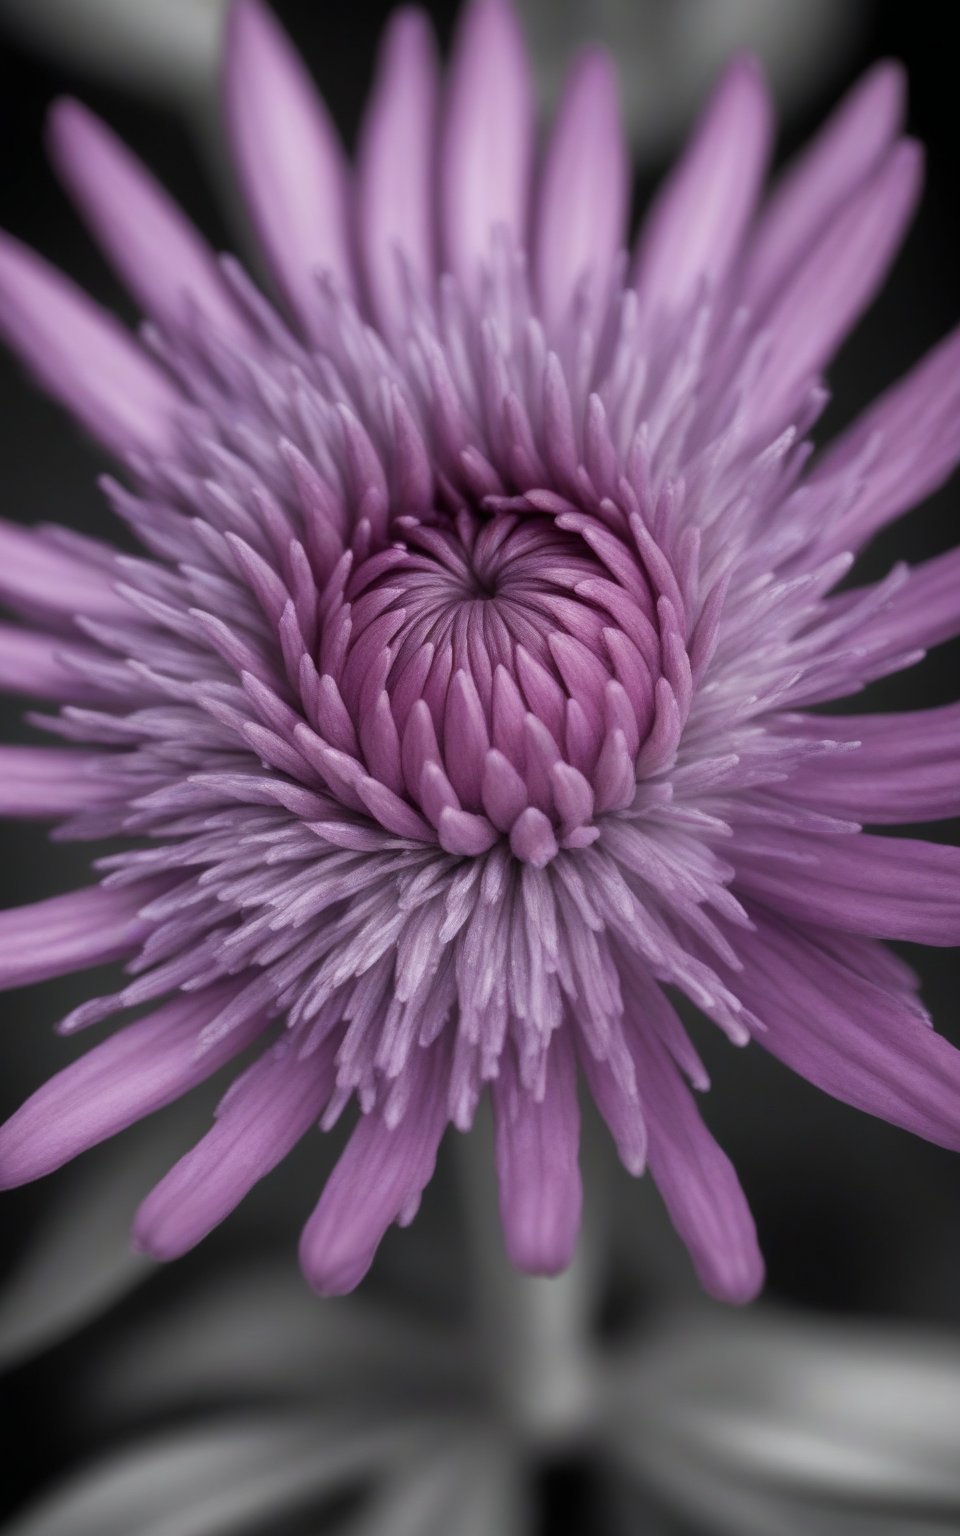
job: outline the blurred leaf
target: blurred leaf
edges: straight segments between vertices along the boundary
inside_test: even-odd
[[[169,1111],[132,1128],[118,1140],[95,1148],[53,1177],[51,1192],[13,1270],[0,1287],[0,1369],[8,1368],[55,1343],[101,1314],[107,1307],[136,1286],[157,1267],[132,1250],[129,1235],[133,1214],[144,1195],[205,1125],[210,1113],[207,1103],[184,1101]]]
[[[4,1536],[77,1536],[88,1532],[103,1536],[214,1536],[250,1531],[267,1515],[273,1518],[318,1496],[332,1494],[355,1478],[420,1450],[438,1426],[413,1419],[401,1427],[376,1424],[343,1426],[339,1416],[277,1415],[204,1423],[154,1437],[77,1474],[3,1527]]]

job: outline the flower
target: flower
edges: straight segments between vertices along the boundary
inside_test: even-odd
[[[947,1146],[958,1146],[958,1054],[929,1027],[911,970],[878,939],[954,944],[960,931],[958,851],[860,828],[960,810],[960,709],[868,718],[813,714],[960,630],[958,550],[869,586],[836,591],[861,544],[948,475],[958,455],[959,336],[952,336],[809,468],[806,436],[824,402],[820,371],[883,278],[917,199],[921,157],[900,134],[902,84],[895,66],[876,68],[758,211],[773,118],[757,67],[735,60],[648,217],[632,261],[622,259],[628,186],[610,62],[592,51],[576,63],[536,177],[527,62],[507,0],[473,0],[464,11],[443,96],[424,18],[404,10],[391,22],[353,177],[301,64],[259,0],[236,0],[228,24],[225,85],[228,130],[255,230],[294,327],[289,329],[231,260],[221,263],[108,131],[72,102],[55,108],[50,140],[56,166],[147,315],[146,349],[14,240],[0,247],[0,325],[41,381],[128,469],[106,492],[144,551],[133,558],[66,530],[2,528],[0,594],[29,624],[0,633],[0,681],[64,707],[42,723],[68,745],[4,750],[2,809],[60,820],[60,836],[137,839],[98,861],[101,883],[0,915],[0,980],[10,986],[122,958],[130,979],[67,1017],[67,1032],[145,1004],[149,1011],[54,1076],[0,1130],[2,1183],[29,1181],[168,1102],[255,1046],[207,1134],[149,1194],[134,1223],[137,1244],[164,1259],[194,1246],[319,1119],[329,1127],[355,1098],[362,1111],[301,1239],[303,1269],[319,1292],[342,1293],[360,1282],[388,1225],[412,1220],[449,1122],[465,1131],[489,1091],[505,1245],[517,1267],[549,1274],[570,1261],[580,1217],[578,1077],[583,1076],[629,1170],[650,1169],[705,1288],[730,1302],[752,1298],[763,1280],[754,1227],[734,1170],[702,1122],[692,1094],[707,1078],[665,988],[686,996],[737,1044],[755,1039],[827,1091]]]

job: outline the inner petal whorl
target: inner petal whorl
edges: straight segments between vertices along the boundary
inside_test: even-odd
[[[595,811],[611,807],[611,753],[618,757],[616,797],[623,803],[628,786],[623,760],[633,758],[650,725],[657,668],[654,604],[643,585],[627,594],[580,536],[562,529],[549,516],[463,512],[453,519],[409,526],[395,542],[359,563],[346,583],[342,607],[327,619],[341,643],[327,646],[337,685],[370,773],[422,811],[452,852],[479,852],[507,834],[518,857],[544,864],[560,846],[576,846],[597,836],[590,828]]]

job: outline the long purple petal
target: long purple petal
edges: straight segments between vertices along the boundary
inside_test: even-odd
[[[936,490],[954,470],[960,458],[960,328],[933,349],[905,378],[886,391],[842,436],[829,445],[810,479],[815,487],[835,483],[841,491],[858,459],[862,464],[860,490],[824,543],[825,550],[859,549],[873,534]]]
[[[828,951],[814,929],[806,933],[753,909],[756,932],[739,935],[736,947],[744,968],[735,975],[738,990],[766,1027],[757,1040],[782,1062],[832,1096],[945,1147],[960,1149],[960,1052],[887,989],[849,969],[841,957]]]
[[[731,65],[697,123],[684,155],[659,192],[645,222],[636,257],[634,280],[644,306],[682,309],[695,299],[701,287],[716,288],[730,272],[754,211],[766,169],[772,138],[772,106],[757,64],[750,58],[739,58]]]
[[[229,298],[214,253],[153,176],[104,123],[76,101],[65,99],[53,106],[48,123],[48,149],[58,173],[121,277],[145,311],[161,322],[185,322],[190,315],[188,300],[193,300],[217,325],[234,334],[240,329],[237,313]]]
[[[124,957],[134,952],[150,929],[137,915],[138,910],[156,894],[156,886],[127,886],[117,889],[94,886],[0,912],[0,990],[22,986]]]
[[[599,284],[606,283],[613,261],[624,245],[629,179],[629,165],[620,114],[615,66],[604,52],[592,50],[584,54],[571,72],[550,138],[540,176],[533,230],[533,275],[541,311],[548,326],[554,326],[565,316],[579,280],[587,273]]]
[[[108,781],[91,771],[103,761],[98,754],[47,747],[0,746],[0,815],[31,819],[53,819],[101,804],[111,793]]]
[[[648,1131],[648,1165],[674,1226],[688,1249],[702,1285],[712,1296],[735,1305],[752,1300],[763,1284],[764,1268],[750,1211],[734,1169],[702,1121],[692,1095],[665,1050],[642,1017],[637,1017],[628,1041],[634,1056]]]
[[[784,172],[768,200],[745,255],[744,297],[753,306],[761,306],[772,296],[847,201],[879,165],[899,131],[904,113],[905,81],[901,66],[885,60],[866,73],[839,105],[812,142]]]
[[[795,920],[871,937],[902,940],[940,946],[960,944],[960,849],[916,840],[859,833],[820,838],[776,829],[769,832],[764,853],[737,851],[737,888]]]
[[[176,443],[173,420],[179,401],[178,393],[168,379],[113,316],[104,311],[48,263],[10,236],[0,233],[0,333],[23,360],[43,388],[67,408],[92,435],[118,457],[143,448],[164,454]]]
[[[812,756],[798,766],[785,789],[788,796],[834,815],[877,825],[938,820],[960,815],[960,705],[952,704],[937,709],[854,716],[809,717],[806,727],[812,736],[859,744],[859,749]]]
[[[300,1247],[301,1264],[308,1282],[321,1295],[345,1294],[357,1286],[370,1267],[379,1244],[390,1225],[398,1220],[403,1224],[412,1219],[422,1193],[433,1174],[438,1149],[448,1121],[445,1096],[437,1070],[437,1048],[418,1065],[418,1080],[405,1113],[397,1126],[389,1127],[379,1111],[362,1115],[330,1177],[319,1202],[303,1230]]]
[[[885,277],[914,212],[921,186],[923,159],[919,146],[907,140],[898,145],[865,187],[846,204],[777,295],[763,322],[771,340],[764,366],[759,371],[752,401],[755,413],[751,423],[757,441],[778,430],[869,303]]]
[[[229,13],[225,53],[224,98],[228,134],[241,184],[259,242],[284,297],[310,337],[321,339],[316,299],[317,276],[329,270],[348,292],[353,286],[346,164],[337,133],[301,59],[269,10],[257,0],[235,0]]]
[[[530,1274],[554,1275],[567,1267],[572,1259],[581,1219],[582,1187],[578,1158],[580,1128],[576,1065],[569,1033],[561,1029],[549,1045],[545,1093],[539,1102],[520,1084],[515,1067],[505,1058],[501,1060],[500,1073],[492,1086],[497,1170],[500,1188],[500,1210],[508,1257],[516,1267]]]
[[[191,994],[180,995],[146,1017],[114,1034],[47,1081],[0,1129],[0,1187],[13,1188],[51,1172],[74,1157],[176,1099],[213,1074],[248,1045],[265,1027],[264,1017],[255,1015],[201,1051],[197,1040],[204,1025],[237,990],[238,983],[228,982]]]
[[[293,1049],[268,1052],[230,1088],[212,1129],[164,1177],[139,1208],[134,1223],[134,1241],[141,1250],[162,1261],[178,1257],[197,1244],[234,1209],[260,1179],[278,1165],[319,1118],[332,1090],[335,1072],[331,1049],[321,1050],[302,1061]]]
[[[438,78],[436,50],[428,18],[421,10],[407,9],[396,12],[387,25],[375,83],[361,130],[357,166],[357,214],[360,255],[375,317],[388,334],[403,324],[408,305],[404,282],[404,263],[429,293],[436,276],[437,242],[435,199],[436,133]]]
[[[490,257],[493,231],[503,227],[520,249],[525,245],[533,139],[533,97],[526,52],[514,12],[507,0],[469,0],[460,19],[453,50],[445,110],[441,128],[440,191],[441,236],[444,265],[470,289],[476,285],[481,264]]]

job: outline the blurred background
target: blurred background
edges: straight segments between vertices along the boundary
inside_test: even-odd
[[[376,1536],[561,1536],[565,1533],[917,1536],[960,1531],[960,1160],[825,1099],[756,1049],[737,1053],[695,1020],[691,1026],[714,1081],[704,1113],[738,1168],[755,1213],[770,1271],[764,1302],[736,1315],[701,1299],[650,1188],[631,1183],[587,1124],[588,1229],[571,1278],[528,1283],[506,1274],[489,1214],[493,1177],[488,1155],[451,1138],[413,1230],[388,1236],[370,1281],[347,1303],[309,1297],[295,1267],[295,1238],[337,1150],[337,1137],[308,1140],[201,1249],[170,1270],[155,1271],[129,1253],[125,1229],[142,1193],[202,1128],[221,1084],[39,1185],[3,1197],[0,1263],[0,1531],[6,1536],[200,1536],[206,1532]],[[606,40],[619,63],[642,208],[719,66],[744,46],[762,55],[783,109],[782,157],[797,145],[867,63],[890,54],[906,62],[911,82],[911,129],[928,145],[928,191],[918,221],[884,295],[839,358],[824,432],[841,425],[960,318],[960,134],[953,63],[936,8],[878,0],[520,0],[545,109],[556,95],[565,57],[585,37]],[[42,147],[45,108],[61,93],[79,94],[147,159],[217,246],[242,251],[216,116],[220,0],[0,0],[0,224],[55,260],[103,301],[135,317],[46,168]],[[102,459],[0,354],[3,514],[112,535],[95,483]],[[368,84],[386,0],[275,0],[275,8],[300,45],[350,145]],[[50,1025],[101,980],[96,975],[6,996],[2,1115],[83,1046],[54,1038]],[[49,846],[38,829],[5,827],[0,878],[3,905],[36,899],[82,882],[90,849]],[[864,580],[957,543],[956,488],[949,487],[875,543],[858,570]],[[957,646],[873,690],[865,707],[924,707],[956,696]],[[932,951],[914,955],[937,1026],[960,1045],[956,956]],[[449,38],[455,6],[427,0],[443,43]],[[30,740],[17,708],[3,706],[4,738]]]

